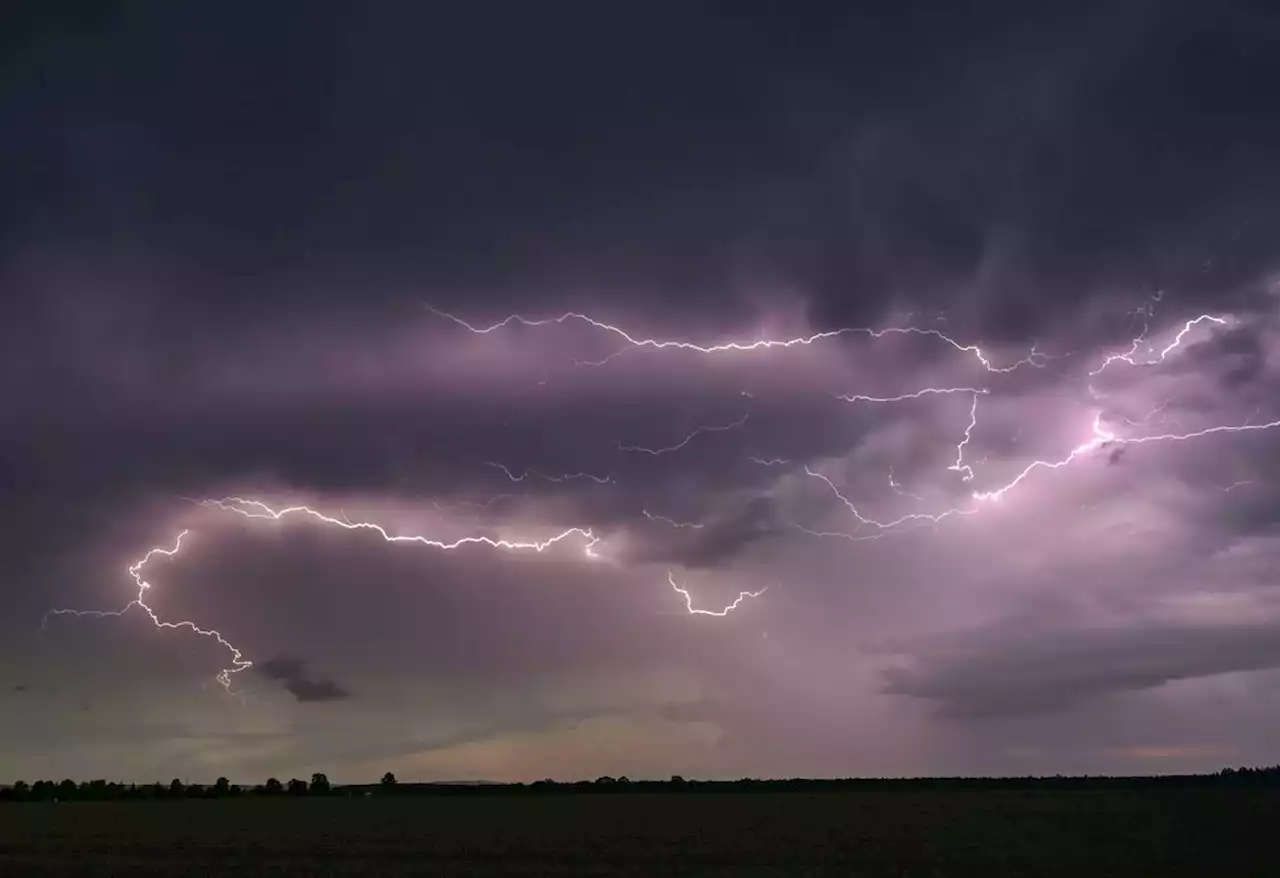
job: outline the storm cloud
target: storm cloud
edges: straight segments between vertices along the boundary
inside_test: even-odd
[[[289,656],[277,656],[255,665],[258,672],[269,679],[277,681],[300,702],[321,702],[339,700],[351,697],[349,693],[333,680],[325,678],[317,678],[310,674],[305,660]]]

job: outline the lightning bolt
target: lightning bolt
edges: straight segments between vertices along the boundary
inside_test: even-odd
[[[657,456],[677,451],[685,447],[698,436],[707,433],[727,431],[742,427],[749,417],[749,412],[737,420],[724,425],[708,426],[700,426],[690,433],[682,440],[674,445],[655,449],[639,446],[629,446],[618,443],[617,447],[619,451],[642,453],[653,456]]]
[[[963,463],[964,449],[971,439],[972,433],[977,423],[977,408],[979,393],[975,392],[973,396],[969,423],[964,432],[963,438],[956,446],[957,455],[955,464],[951,465],[947,470],[961,473],[963,481],[971,481],[974,477],[974,473],[971,467]]]
[[[303,517],[350,531],[371,531],[387,543],[414,544],[442,550],[454,550],[470,544],[482,544],[496,549],[543,552],[572,537],[584,540],[583,551],[588,558],[600,558],[593,548],[601,541],[590,529],[573,527],[542,540],[519,540],[497,539],[486,536],[469,536],[450,541],[443,541],[416,534],[393,534],[380,524],[366,521],[352,521],[343,511],[338,518],[303,504],[274,508],[263,501],[236,497],[195,501],[202,507],[218,509],[248,518],[278,521],[291,516]],[[68,616],[100,618],[121,617],[136,607],[144,611],[158,629],[187,629],[201,636],[214,639],[231,654],[231,664],[216,674],[216,680],[230,693],[232,675],[252,667],[253,663],[245,658],[242,652],[215,629],[204,628],[192,621],[165,621],[146,603],[145,597],[152,585],[142,577],[142,568],[156,555],[172,557],[178,554],[189,531],[182,530],[171,548],[154,547],[127,569],[138,588],[137,597],[118,610],[75,609],[55,608],[46,612],[40,625],[43,631],[51,617]],[[748,597],[755,597],[764,592],[742,592],[734,603],[720,611],[694,609],[689,592],[677,586],[669,574],[671,585],[685,597],[686,607],[691,615],[725,616]],[[650,519],[668,522],[676,527],[701,527],[701,524],[684,524],[645,512]]]
[[[549,482],[560,483],[573,480],[586,479],[599,484],[611,484],[615,482],[612,476],[600,476],[586,472],[566,473],[559,476],[547,474],[537,469],[526,468],[518,476],[508,467],[501,462],[487,461],[480,461],[483,465],[501,470],[511,482],[522,482],[531,476],[535,476]]]
[[[517,541],[478,536],[464,537],[450,542],[435,540],[424,536],[391,534],[379,524],[361,521],[351,522],[343,512],[341,519],[329,516],[303,504],[274,509],[261,501],[231,497],[198,501],[202,506],[213,507],[249,518],[279,520],[292,515],[307,516],[315,520],[347,530],[368,530],[377,534],[387,543],[412,543],[449,551],[470,544],[483,544],[494,548],[542,552],[571,537],[577,536],[586,541],[582,551],[590,558],[598,557],[592,549],[600,540],[589,529],[571,528],[542,541]],[[135,607],[145,611],[157,628],[172,629],[188,629],[199,635],[212,638],[229,651],[232,658],[231,665],[218,673],[215,678],[227,691],[231,691],[231,675],[252,667],[241,651],[216,630],[204,628],[191,621],[163,621],[144,599],[151,586],[142,576],[142,569],[155,555],[176,556],[189,532],[184,530],[179,535],[172,548],[157,547],[150,550],[127,570],[139,589],[137,597],[121,609],[112,611],[65,609],[54,609],[47,612],[42,621],[42,629],[51,616],[120,617]]]
[[[1217,325],[1229,325],[1228,319],[1207,314],[1203,314],[1186,322],[1170,343],[1159,352],[1155,359],[1142,362],[1135,362],[1134,358],[1137,354],[1139,347],[1145,343],[1148,325],[1145,319],[1142,332],[1132,340],[1130,347],[1127,351],[1107,355],[1101,365],[1096,369],[1087,374],[1092,378],[1100,374],[1115,362],[1123,362],[1131,366],[1148,366],[1160,364],[1175,350],[1180,346],[1185,336],[1197,325],[1207,322]],[[1149,353],[1155,349],[1149,343],[1147,349]],[[1149,309],[1144,313],[1148,318],[1151,313]]]
[[[1248,479],[1250,480],[1238,480],[1226,486],[1221,487],[1218,489],[1224,493],[1228,493],[1238,488],[1257,484],[1256,480]]]
[[[674,591],[680,594],[684,599],[688,615],[704,615],[718,617],[724,617],[737,608],[748,598],[757,598],[767,590],[767,586],[756,592],[741,591],[735,600],[720,610],[710,610],[693,607],[693,599],[689,591],[681,586],[676,582],[672,573],[668,570],[668,581]]]
[[[839,399],[849,403],[857,402],[888,403],[918,399],[928,395],[933,395],[959,393],[971,393],[975,396],[989,394],[989,390],[980,388],[964,387],[947,387],[943,388],[928,387],[914,392],[891,397],[876,397],[864,395],[835,395]]]
[[[231,654],[231,664],[218,672],[215,678],[227,691],[231,691],[231,676],[252,667],[252,662],[245,659],[241,651],[216,630],[203,628],[193,622],[184,620],[175,622],[163,621],[146,602],[145,597],[152,585],[142,577],[142,568],[156,555],[172,557],[178,554],[189,531],[183,530],[178,534],[172,548],[153,547],[139,560],[129,566],[128,573],[137,586],[137,596],[122,608],[115,611],[63,609],[53,609],[47,612],[42,620],[42,630],[50,617],[66,615],[81,617],[121,617],[135,607],[145,612],[157,629],[187,629],[201,636],[214,639]]]
[[[454,550],[466,545],[481,544],[497,549],[534,551],[540,553],[571,537],[578,537],[585,541],[583,550],[586,557],[597,558],[594,548],[601,540],[589,529],[578,527],[569,528],[544,540],[517,540],[497,539],[486,536],[467,536],[451,541],[442,541],[415,534],[407,535],[391,534],[382,525],[365,521],[353,522],[344,518],[335,518],[306,505],[295,505],[274,509],[262,501],[234,497],[200,500],[200,506],[214,507],[249,518],[279,520],[291,516],[302,516],[348,530],[364,530],[376,533],[386,542],[400,544],[416,544],[443,550]]]
[[[485,335],[514,324],[535,327],[580,322],[621,338],[628,345],[599,361],[574,361],[575,365],[602,366],[634,347],[661,350],[680,350],[703,354],[713,354],[780,349],[812,345],[818,342],[848,335],[864,335],[876,340],[891,335],[911,335],[937,338],[959,352],[973,355],[986,371],[998,373],[1012,372],[1025,365],[1043,369],[1044,361],[1052,358],[1032,348],[1028,355],[1007,366],[995,366],[977,344],[963,344],[936,329],[907,326],[876,329],[860,327],[847,327],[785,339],[759,339],[749,342],[729,341],[706,345],[686,341],[636,337],[619,327],[577,312],[566,312],[556,317],[531,319],[515,313],[487,326],[478,326],[428,304],[428,310],[440,317],[447,319],[475,334]]]
[[[918,526],[892,530],[882,530],[867,534],[860,534],[856,531],[862,526],[855,527],[855,533],[840,531],[829,531],[817,530],[792,522],[790,527],[804,534],[819,538],[838,538],[853,542],[860,542],[880,539],[892,534],[897,535],[925,528],[937,531],[937,522],[920,522]]]
[[[693,522],[679,522],[670,518],[665,516],[652,514],[647,510],[642,510],[642,514],[649,520],[666,524],[671,527],[681,529],[702,529],[705,525],[701,523]]]
[[[888,477],[889,485],[891,489],[896,495],[912,499],[923,502],[924,498],[920,495],[904,490],[900,484],[895,481],[894,473],[892,467],[890,467]]]
[[[1056,470],[1067,466],[1082,456],[1110,445],[1123,446],[1163,442],[1182,442],[1224,433],[1245,433],[1280,428],[1280,420],[1257,424],[1217,425],[1185,433],[1167,433],[1128,437],[1121,437],[1104,428],[1099,413],[1093,420],[1091,438],[1073,449],[1060,460],[1034,460],[1005,485],[991,490],[972,492],[971,499],[976,502],[967,507],[955,507],[932,513],[909,513],[887,521],[868,518],[839,490],[830,478],[808,467],[804,467],[806,474],[823,482],[853,515],[859,526],[869,526],[886,532],[908,522],[928,522],[936,524],[948,518],[974,515],[984,502],[998,501],[1037,470]],[[833,535],[819,532],[824,536]]]
[[[1280,421],[1213,426],[1190,432],[1120,436],[1103,426],[1101,413],[1094,416],[1091,436],[1060,459],[1034,459],[1004,485],[971,493],[968,504],[930,512],[917,511],[884,520],[868,517],[825,475],[805,465],[805,475],[823,482],[858,522],[855,531],[868,528],[872,533],[844,533],[814,530],[793,523],[795,529],[814,536],[860,541],[924,527],[935,528],[948,519],[973,516],[986,504],[998,501],[1038,470],[1058,470],[1104,447],[1187,441],[1221,433],[1242,433],[1279,428]],[[863,335],[876,340],[889,335],[931,336],[962,353],[973,355],[988,373],[1008,373],[1025,366],[1041,369],[1052,357],[1032,347],[1028,355],[1008,365],[996,366],[977,344],[963,344],[936,329],[900,325],[881,329],[843,328],[786,339],[765,339],[707,344],[635,336],[618,327],[576,312],[535,320],[513,314],[490,326],[477,326],[432,307],[430,311],[482,336],[514,324],[536,327],[581,322],[622,340],[626,346],[600,361],[576,363],[599,367],[631,349],[674,350],[708,355],[801,347],[847,335]],[[386,543],[411,544],[449,552],[473,544],[500,550],[544,552],[563,542],[578,542],[585,557],[597,560],[596,546],[602,541],[590,528],[572,527],[543,539],[509,539],[473,534],[449,542],[417,534],[395,534],[375,522],[351,520],[343,510],[337,518],[303,503],[275,508],[260,500],[226,497],[196,501],[199,505],[257,520],[303,519],[348,530],[373,532]],[[189,531],[181,531],[171,548],[154,547],[127,569],[137,588],[137,596],[118,611],[54,609],[45,614],[41,627],[53,616],[119,617],[139,607],[157,628],[187,629],[218,642],[232,657],[215,679],[230,692],[232,676],[253,666],[220,632],[186,621],[164,621],[145,601],[151,586],[141,571],[156,555],[177,556]],[[1133,366],[1158,365],[1179,349],[1190,332],[1200,324],[1229,325],[1228,319],[1205,314],[1187,321],[1159,352],[1146,339],[1155,305],[1149,303],[1131,313],[1142,318],[1142,329],[1126,351],[1107,355],[1089,377],[1096,377],[1118,361]],[[974,466],[965,463],[965,451],[976,428],[978,399],[991,391],[981,387],[928,387],[895,396],[836,395],[842,402],[884,404],[938,395],[972,393],[970,419],[948,471],[959,473],[964,483],[975,480]],[[485,466],[501,470],[512,483],[534,478],[550,482],[584,479],[600,484],[614,484],[613,477],[581,472],[553,475],[529,467],[518,473],[500,462],[482,461]],[[738,429],[746,423],[749,413],[727,424],[698,427],[676,444],[658,448],[617,444],[617,450],[658,456],[679,451],[703,434]],[[672,590],[683,597],[687,614],[723,617],[765,591],[741,591],[733,602],[718,610],[695,608],[692,596],[668,570],[667,577]],[[679,521],[642,510],[647,519],[677,528],[702,528],[700,523]],[[787,459],[753,457],[748,459],[764,467],[788,464]],[[923,499],[900,490],[890,469],[889,485],[898,495]],[[1249,479],[1221,489],[1226,492],[1253,481]],[[1142,424],[1168,405],[1168,401],[1147,415]],[[506,494],[474,506],[485,508]],[[1149,359],[1137,359],[1144,343]]]
[[[936,523],[954,515],[971,515],[977,512],[976,508],[963,509],[957,508],[948,509],[940,513],[908,513],[888,521],[881,521],[864,516],[853,502],[844,495],[829,477],[805,465],[804,470],[806,474],[825,483],[836,498],[841,501],[852,514],[860,526],[865,525],[881,530],[889,530],[908,522],[924,521]]]
[[[1154,416],[1166,410],[1169,405],[1177,398],[1176,395],[1170,397],[1152,409],[1144,416],[1140,419],[1136,421],[1126,417],[1122,418],[1126,423],[1134,427],[1142,427]]]

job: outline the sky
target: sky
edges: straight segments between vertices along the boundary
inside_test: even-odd
[[[1276,763],[1280,721],[1280,254],[1280,19],[1260,4],[1103,3],[1011,17],[864,7],[702,4],[677,14],[646,5],[62,4],[20,3],[0,36],[0,288],[0,778],[237,781],[325,773],[336,782],[368,782],[391,770],[404,780],[1174,773]]]

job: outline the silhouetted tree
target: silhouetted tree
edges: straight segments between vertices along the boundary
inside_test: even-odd
[[[394,774],[390,772],[386,772],[381,779],[380,784],[383,789],[387,791],[394,790],[397,784],[397,780]]]
[[[109,791],[107,783],[103,778],[81,783],[78,790],[79,798],[84,800],[97,801],[107,799]]]
[[[325,774],[317,772],[312,774],[309,790],[312,795],[323,795],[328,794],[331,790],[330,782]]]
[[[308,791],[306,782],[297,778],[293,778],[288,783],[287,789],[290,794],[295,796],[306,795]]]
[[[274,777],[269,777],[265,784],[264,792],[269,795],[277,795],[284,792],[284,787],[281,781]]]
[[[169,791],[172,796],[182,796],[185,791],[184,785],[180,779],[174,777],[169,786]]]
[[[77,786],[75,782],[69,778],[62,780],[58,786],[58,791],[57,798],[61,800],[69,801],[77,799]]]
[[[220,797],[230,795],[231,792],[229,779],[225,777],[218,777],[213,788],[213,795]]]
[[[13,791],[15,798],[27,798],[30,792],[30,789],[26,781],[18,780],[13,784]]]

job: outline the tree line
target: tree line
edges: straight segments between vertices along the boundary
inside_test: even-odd
[[[87,781],[78,783],[70,779],[59,781],[41,780],[30,784],[20,780],[6,788],[0,789],[0,799],[36,801],[86,801],[142,799],[228,798],[240,796],[316,796],[333,794],[334,788],[324,773],[314,773],[309,782],[296,778],[285,782],[273,777],[258,785],[246,786],[231,783],[226,777],[220,777],[211,785],[185,783],[176,777],[168,784],[124,784],[102,780]]]
[[[156,800],[252,797],[285,797],[407,795],[506,795],[576,793],[715,793],[814,792],[848,790],[917,790],[1144,789],[1202,787],[1239,788],[1280,788],[1280,765],[1260,768],[1227,768],[1213,774],[1148,776],[1068,776],[803,779],[709,781],[687,780],[679,776],[660,781],[604,776],[590,781],[476,784],[400,783],[390,771],[376,784],[333,786],[324,773],[313,773],[309,781],[293,778],[285,782],[273,777],[258,785],[242,786],[220,776],[213,785],[189,784],[175,777],[169,784],[124,784],[99,780],[82,782],[41,780],[29,784],[21,780],[0,789],[0,801],[58,801]]]

